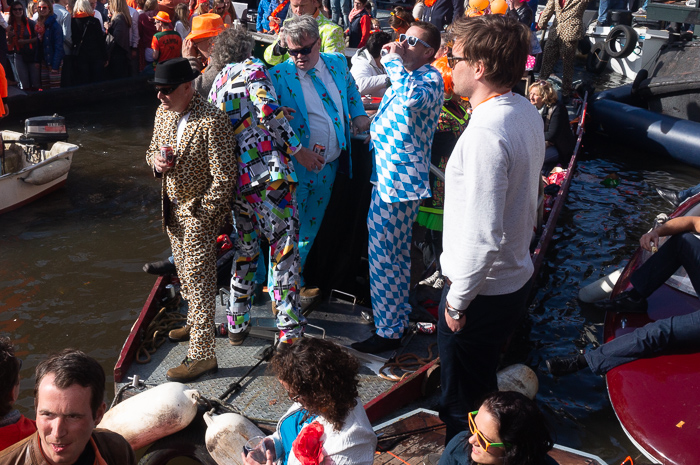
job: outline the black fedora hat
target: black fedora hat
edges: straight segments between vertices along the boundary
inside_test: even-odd
[[[160,63],[156,66],[154,78],[148,83],[159,85],[179,85],[193,80],[200,75],[200,72],[191,68],[189,61],[185,58],[174,58]]]

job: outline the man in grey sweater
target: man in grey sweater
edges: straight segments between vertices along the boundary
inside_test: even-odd
[[[543,124],[534,106],[520,96],[509,91],[521,78],[529,48],[529,31],[514,19],[496,15],[487,16],[459,20],[454,23],[454,46],[448,54],[448,63],[452,67],[455,94],[469,97],[473,110],[469,125],[458,141],[446,168],[446,177],[442,266],[446,281],[439,312],[438,340],[441,363],[442,392],[440,416],[447,426],[446,442],[466,427],[468,414],[487,393],[497,390],[496,371],[500,349],[525,314],[533,266],[529,253],[529,244],[535,223],[539,176],[545,152]]]

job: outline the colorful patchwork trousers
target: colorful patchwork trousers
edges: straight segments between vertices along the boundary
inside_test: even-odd
[[[416,200],[392,203],[382,201],[376,186],[373,190],[367,221],[369,233],[369,246],[368,251],[370,274],[370,286],[372,306],[377,336],[392,339],[399,339],[408,325],[408,317],[411,311],[409,300],[411,259],[410,253],[413,224],[417,216],[421,200]]]
[[[203,360],[215,357],[214,325],[216,285],[216,233],[218,226],[211,225],[191,217],[179,217],[173,208],[170,223],[167,228],[178,276],[181,283],[181,295],[188,302],[187,325],[191,326],[188,357],[195,360]]]
[[[280,330],[292,330],[306,323],[298,303],[300,261],[297,243],[299,227],[298,214],[294,192],[287,181],[279,180],[264,184],[257,188],[238,195],[234,205],[234,219],[237,236],[230,289],[231,295],[227,316],[229,331],[234,333],[244,330],[248,324],[251,301],[255,285],[255,277],[259,262],[260,249],[259,237],[262,233],[270,243],[270,272],[272,276],[270,287],[270,294],[277,308],[277,325]]]

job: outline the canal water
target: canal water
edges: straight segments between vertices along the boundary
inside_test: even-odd
[[[31,375],[37,363],[48,353],[66,347],[79,347],[100,361],[107,373],[109,386],[116,357],[155,280],[140,269],[144,263],[166,257],[170,244],[160,228],[160,184],[152,176],[144,161],[157,102],[154,97],[95,104],[91,107],[66,112],[71,142],[79,145],[66,186],[50,196],[18,210],[0,216],[0,334],[10,336],[24,361],[19,409],[34,418]],[[558,443],[597,454],[611,464],[620,463],[629,454],[636,460],[639,454],[622,431],[607,398],[604,379],[585,371],[556,380],[546,372],[545,358],[576,353],[575,340],[601,338],[603,315],[583,307],[575,300],[580,287],[622,267],[656,214],[670,209],[654,192],[654,185],[685,188],[700,180],[700,171],[626,149],[619,140],[588,139],[544,265],[540,286],[520,342],[508,357],[508,362],[524,362],[537,371],[540,383],[538,399],[553,426]],[[611,189],[600,183],[610,173],[618,173],[621,184]],[[4,128],[22,131],[20,123],[10,123]]]

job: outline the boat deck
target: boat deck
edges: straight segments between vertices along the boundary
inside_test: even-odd
[[[338,293],[332,293],[331,299],[326,299],[308,316],[307,336],[324,337],[348,348],[360,360],[360,397],[365,404],[392,388],[396,383],[378,376],[378,372],[391,355],[392,351],[377,356],[359,353],[347,347],[353,342],[371,337],[374,328],[360,315],[363,310],[371,314],[371,310],[356,304],[335,297]],[[269,297],[265,295],[251,310],[251,333],[241,346],[230,346],[227,337],[216,337],[216,351],[219,369],[217,374],[207,375],[188,385],[202,393],[207,399],[219,399],[232,383],[237,382],[258,361],[263,350],[272,345],[276,334],[275,321],[272,317]],[[275,423],[292,404],[284,390],[267,368],[267,362],[263,362],[260,367],[241,383],[241,388],[222,399],[242,414],[254,421],[264,423]],[[121,381],[116,383],[117,390],[129,383],[128,377],[136,375],[147,385],[157,385],[167,382],[166,375],[167,370],[180,364],[187,354],[188,342],[174,343],[167,340],[151,356],[147,364],[132,363],[125,371]],[[403,353],[413,353],[420,357],[429,357],[429,345],[436,343],[436,335],[417,334],[407,342]],[[216,316],[217,328],[226,321],[225,312],[228,297],[224,291],[217,299],[217,309]],[[168,313],[185,315],[187,308],[185,303],[180,303]],[[435,348],[433,356],[437,356]]]

